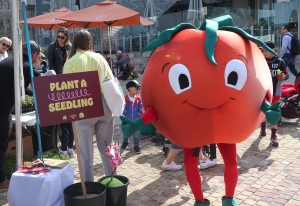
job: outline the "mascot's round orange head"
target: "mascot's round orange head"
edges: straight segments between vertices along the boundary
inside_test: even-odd
[[[145,108],[152,107],[157,115],[157,120],[153,122],[154,126],[164,135],[173,142],[185,148],[193,148],[212,143],[235,143],[240,142],[249,137],[263,119],[264,116],[260,109],[265,96],[269,101],[272,97],[272,82],[268,66],[257,44],[274,53],[262,42],[237,28],[229,26],[223,26],[233,21],[226,16],[221,18],[206,21],[198,30],[189,24],[181,24],[165,32],[144,49],[155,48],[147,64],[143,77],[141,94]]]

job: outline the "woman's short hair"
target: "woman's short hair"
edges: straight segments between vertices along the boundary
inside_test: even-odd
[[[6,37],[1,37],[0,39],[0,43],[4,42],[9,43],[10,47],[12,44],[12,40],[10,38]]]

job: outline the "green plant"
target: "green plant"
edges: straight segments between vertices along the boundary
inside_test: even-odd
[[[34,100],[33,96],[31,96],[25,95],[25,100],[21,102],[22,110],[22,112],[25,112],[34,111]],[[15,106],[13,106],[11,112],[13,114],[15,114]]]
[[[26,100],[22,101],[22,107],[33,107],[34,105],[34,100],[33,96],[31,96],[25,95],[25,99]]]

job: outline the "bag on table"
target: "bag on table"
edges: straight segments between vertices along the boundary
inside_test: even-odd
[[[108,77],[104,78],[104,74],[104,69],[102,69],[102,76],[104,79],[103,78],[102,87],[102,92],[108,106],[110,110],[114,115],[119,117],[123,112],[125,104],[124,94],[121,86],[120,83],[116,77],[114,77],[110,69],[108,72],[109,72],[111,77]]]

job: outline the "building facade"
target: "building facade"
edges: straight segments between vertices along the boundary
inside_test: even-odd
[[[142,26],[113,27],[113,50],[121,49],[128,52],[133,51],[139,51],[162,31],[183,22],[188,22],[198,26],[202,23],[204,19],[210,19],[219,16],[228,14],[232,16],[235,25],[241,28],[264,41],[273,40],[278,48],[280,46],[281,38],[279,31],[282,25],[287,24],[291,25],[293,35],[299,36],[299,28],[298,23],[300,19],[300,0],[118,0],[121,4],[139,12],[143,16],[155,22],[153,25],[144,27]],[[27,2],[27,13],[29,17],[38,14],[63,7],[63,6],[73,10],[82,9],[102,1],[100,0],[32,0]],[[0,0],[0,36],[12,36],[11,25],[11,9],[9,0]],[[91,29],[94,39],[94,48],[103,52],[108,50],[108,39],[106,27],[97,29]],[[32,27],[30,27],[31,38],[36,39],[45,47],[53,40],[53,31],[46,31]],[[42,6],[36,6],[42,3],[45,4],[45,11],[41,11]],[[71,35],[77,31],[72,30]],[[21,10],[20,12],[20,19],[22,19]]]

